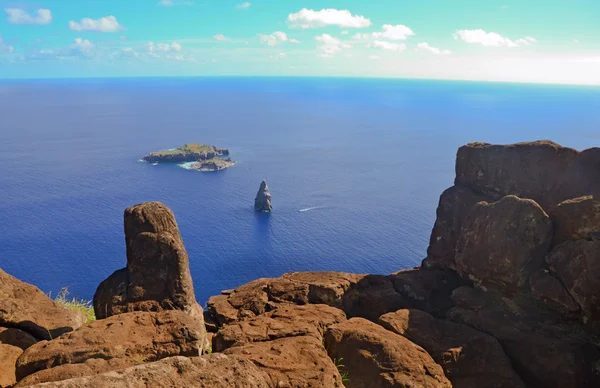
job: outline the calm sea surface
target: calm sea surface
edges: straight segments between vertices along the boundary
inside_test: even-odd
[[[454,156],[459,145],[474,141],[501,143],[548,139],[579,149],[600,145],[600,88],[435,81],[294,78],[174,78],[37,81],[0,81],[0,268],[53,294],[66,285],[74,296],[91,298],[99,282],[126,264],[122,216],[126,207],[145,201],[162,201],[174,211],[187,249],[198,300],[203,304],[209,296],[259,277],[275,277],[290,271],[329,270],[382,274],[417,265],[424,258],[439,196],[454,180]],[[168,165],[155,166],[138,161],[147,152],[199,141],[231,149],[238,166],[218,173],[202,173]],[[253,213],[253,200],[262,178],[268,179],[275,211],[269,215]]]

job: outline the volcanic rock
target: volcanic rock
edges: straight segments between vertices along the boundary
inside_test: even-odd
[[[266,180],[263,180],[256,195],[254,207],[256,211],[263,212],[268,212],[272,211],[271,199],[271,195],[268,188]]]

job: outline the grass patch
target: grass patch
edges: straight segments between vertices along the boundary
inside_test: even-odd
[[[63,287],[59,292],[54,300],[58,304],[62,305],[71,310],[81,311],[85,314],[86,318],[86,323],[94,322],[96,319],[94,311],[92,304],[92,301],[88,301],[80,299],[74,298],[68,298],[69,293],[68,291],[68,287]]]
[[[342,379],[342,383],[346,386],[350,383],[350,378],[349,373],[346,369],[345,371],[345,366],[346,365],[342,364],[343,358],[336,358],[334,361],[336,367]]]

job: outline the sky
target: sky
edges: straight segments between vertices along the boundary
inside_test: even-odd
[[[251,1],[205,0],[0,0],[0,79],[159,76],[316,76],[416,78],[600,85],[600,0],[255,0]]]

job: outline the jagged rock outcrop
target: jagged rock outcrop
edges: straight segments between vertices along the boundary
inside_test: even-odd
[[[425,349],[442,368],[454,388],[525,388],[525,385],[513,369],[510,360],[504,352],[499,342],[493,337],[468,326],[434,318],[429,314],[420,310],[401,310],[386,314],[380,317],[379,324],[395,333],[403,336]]]
[[[350,380],[349,386],[358,388],[383,387],[429,387],[433,388],[452,387],[451,383],[446,378],[442,369],[425,350],[404,337],[362,318],[353,318],[345,322],[329,327],[325,336],[325,343],[329,356],[343,365],[340,369],[347,373]]]
[[[117,271],[100,284],[94,296],[94,308],[97,318],[101,319],[117,314],[135,311],[156,311],[178,309],[186,312],[203,321],[202,309],[196,302],[193,285],[189,269],[189,260],[173,213],[161,202],[147,202],[125,209],[124,223],[127,257],[127,267]]]
[[[103,374],[43,384],[43,388],[146,388],[150,386],[154,388],[260,388],[269,388],[273,387],[267,374],[260,370],[251,362],[243,358],[236,358],[220,354],[214,354],[209,356],[199,357],[173,357],[158,361]]]
[[[272,211],[271,198],[271,194],[270,194],[266,180],[263,180],[256,195],[254,207],[256,211],[263,212],[268,212]]]
[[[137,312],[121,314],[93,322],[51,341],[38,343],[28,348],[19,358],[16,365],[17,379],[20,380],[19,387],[27,384],[61,380],[67,378],[80,377],[136,365],[143,362],[150,362],[173,356],[199,356],[202,352],[205,340],[205,329],[202,322],[181,311],[174,310],[158,312]],[[88,363],[93,359],[95,363]]]
[[[463,223],[456,247],[456,269],[462,276],[482,285],[494,285],[508,292],[512,292],[527,285],[530,275],[541,267],[545,257],[549,250],[552,238],[552,222],[546,213],[535,201],[510,195],[495,203],[480,202],[472,207]]]
[[[570,240],[589,239],[592,234],[600,233],[600,202],[592,195],[567,200],[562,202],[552,210],[550,215],[554,224],[554,237],[553,244],[558,245],[566,241]]]
[[[23,282],[8,274],[0,269],[0,326],[16,328],[20,329],[39,339],[49,339],[58,337],[62,334],[73,330],[85,323],[86,319],[85,315],[78,311],[69,310],[53,301],[37,287]]]

